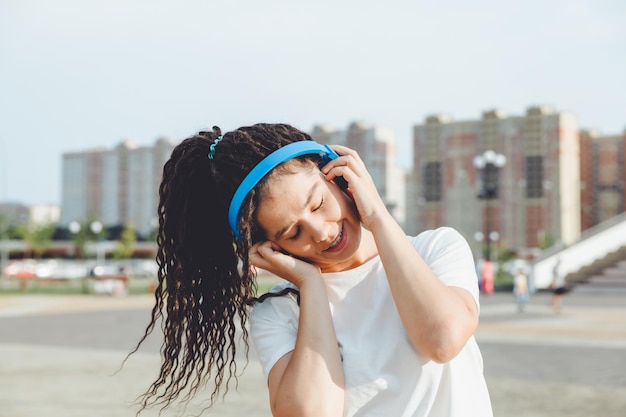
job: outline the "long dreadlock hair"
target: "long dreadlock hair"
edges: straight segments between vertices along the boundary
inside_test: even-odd
[[[164,167],[159,193],[160,200],[158,207],[159,229],[157,240],[158,286],[155,292],[156,301],[144,334],[131,354],[137,351],[159,321],[165,337],[161,347],[162,362],[159,376],[139,399],[141,410],[159,404],[165,409],[185,391],[182,402],[188,402],[204,384],[212,380],[214,386],[210,399],[212,405],[225,381],[225,394],[232,378],[237,379],[237,366],[235,362],[237,326],[241,329],[247,358],[249,344],[246,325],[249,313],[247,306],[256,293],[255,275],[248,260],[248,253],[252,245],[263,238],[253,219],[265,178],[249,194],[242,205],[239,226],[240,240],[235,239],[227,220],[229,204],[236,189],[247,174],[265,157],[277,149],[292,142],[312,139],[309,135],[289,125],[283,124],[258,124],[223,134],[222,141],[215,142],[222,133],[217,126],[210,132],[201,132],[185,140],[176,147]],[[319,157],[308,155],[297,158],[320,164]],[[207,158],[214,143],[213,159]]]

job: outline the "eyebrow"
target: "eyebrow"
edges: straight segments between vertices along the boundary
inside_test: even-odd
[[[274,240],[279,240],[286,232],[292,228],[295,223],[294,221],[294,223],[290,223],[276,232],[274,236]],[[304,204],[304,207],[308,207],[310,204],[314,194],[319,187],[321,183],[315,183],[312,187],[308,196]]]

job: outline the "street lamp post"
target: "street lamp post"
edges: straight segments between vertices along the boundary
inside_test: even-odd
[[[485,260],[491,260],[491,242],[495,241],[499,238],[499,234],[493,224],[494,217],[491,212],[491,206],[490,202],[498,198],[499,178],[499,170],[506,165],[506,157],[491,150],[487,150],[475,157],[473,161],[474,166],[480,171],[480,189],[477,197],[484,201],[482,218],[483,229],[482,233],[485,240],[486,247]]]
[[[81,225],[78,221],[72,221],[68,226],[69,231],[72,233],[75,245],[76,259],[82,258],[84,247],[88,240],[90,240],[89,231],[95,236],[96,242],[96,266],[103,264],[104,260],[104,253],[100,237],[99,236],[103,229],[103,224],[99,221],[95,220],[88,224],[88,230]],[[83,280],[83,292],[86,293],[88,292],[87,276],[85,276]]]
[[[73,236],[77,236],[81,229],[81,227],[80,223],[76,221],[73,221],[69,223],[68,228],[70,232]],[[74,245],[73,249],[75,258],[77,259],[81,257],[81,250],[79,241],[81,240],[79,236],[75,242],[74,241]],[[73,241],[76,238],[72,238]]]
[[[96,264],[101,266],[104,262],[104,254],[101,240],[102,240],[99,236],[103,229],[102,223],[98,221],[93,221],[90,225],[90,229],[96,236]]]
[[[484,259],[482,273],[483,290],[488,293],[493,292],[493,267],[491,262],[492,254],[492,242],[496,242],[499,238],[498,225],[494,224],[497,218],[495,209],[492,202],[498,198],[499,179],[500,169],[506,165],[506,157],[492,150],[487,150],[473,158],[473,166],[480,171],[480,189],[477,198],[484,201],[482,213],[482,232],[477,232],[477,238],[480,234],[480,241],[484,240],[485,246]]]

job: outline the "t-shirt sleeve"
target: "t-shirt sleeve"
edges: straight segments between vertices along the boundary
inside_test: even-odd
[[[257,354],[265,376],[267,378],[271,369],[280,358],[294,349],[298,327],[299,307],[294,296],[290,295],[266,298],[263,302],[257,302],[253,308],[250,318],[250,332],[254,348]],[[277,292],[276,288],[272,292]]]
[[[416,237],[410,238],[414,246],[431,269],[440,280],[448,286],[455,286],[467,290],[475,299],[477,306],[479,306],[479,291],[474,258],[468,243],[462,235],[454,229],[449,227],[442,227],[437,229],[423,232]]]

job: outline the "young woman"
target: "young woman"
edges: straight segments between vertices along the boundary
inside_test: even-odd
[[[272,414],[281,416],[492,416],[490,402],[482,370],[482,358],[473,336],[478,322],[478,287],[472,255],[465,240],[454,229],[442,228],[408,238],[385,207],[363,162],[354,150],[341,146],[323,146],[312,141],[308,135],[288,125],[259,124],[222,134],[217,127],[181,142],[166,164],[160,190],[158,251],[159,285],[148,334],[161,318],[164,322],[163,362],[159,376],[144,397],[144,406],[160,401],[169,404],[188,387],[192,396],[206,379],[214,379],[213,399],[236,373],[237,326],[241,328],[246,346],[248,317],[253,342],[267,378]],[[254,266],[283,277],[286,281],[254,303],[251,314],[248,303],[255,295]]]

